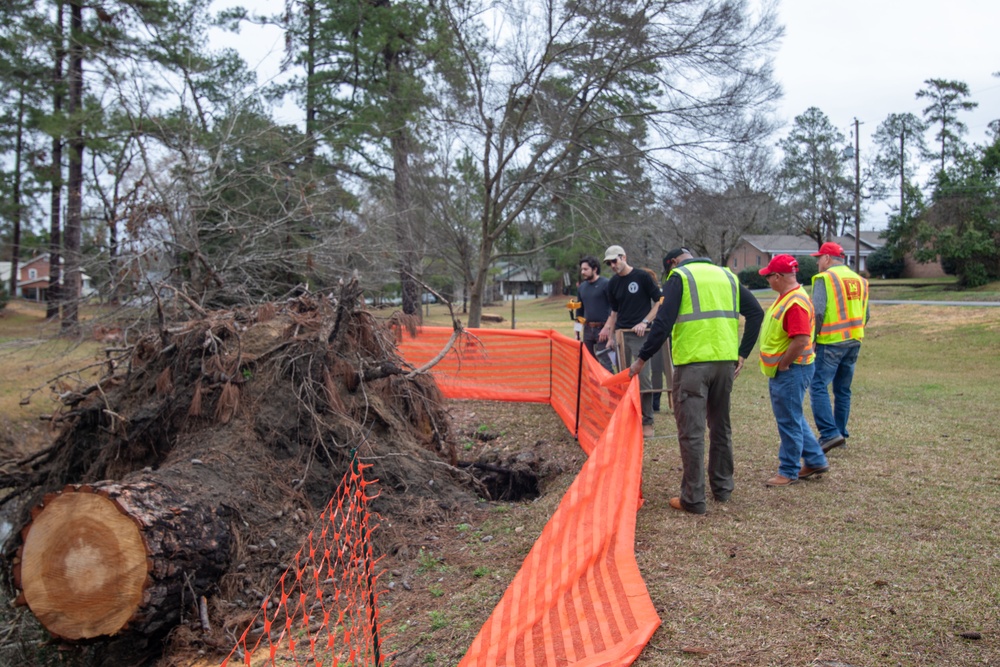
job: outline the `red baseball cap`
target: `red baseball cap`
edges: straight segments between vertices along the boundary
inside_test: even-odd
[[[799,267],[796,259],[790,255],[784,254],[779,254],[772,258],[767,266],[759,270],[760,275],[765,276],[774,273],[780,273],[784,274],[797,273]]]
[[[811,256],[816,257],[826,255],[840,258],[844,257],[844,252],[842,246],[833,242],[824,242],[817,252],[811,254]]]

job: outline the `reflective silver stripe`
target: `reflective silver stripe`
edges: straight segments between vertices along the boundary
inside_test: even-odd
[[[677,323],[716,318],[725,318],[734,319],[738,318],[738,312],[718,310],[708,311],[702,311],[700,301],[697,284],[691,271],[686,267],[681,266],[674,269],[687,277],[688,292],[690,296],[692,305],[692,313],[680,315],[676,318]],[[732,293],[732,302],[735,307],[738,302],[738,284],[734,276],[730,272],[723,270],[731,285]]]
[[[853,329],[863,325],[863,320],[861,319],[852,320],[846,321],[836,325],[832,325],[828,326],[824,323],[823,330],[823,334]]]
[[[833,289],[835,299],[837,304],[838,320],[843,321],[847,319],[847,315],[846,292],[841,277],[836,273],[828,271],[827,272],[831,279],[831,285]]]

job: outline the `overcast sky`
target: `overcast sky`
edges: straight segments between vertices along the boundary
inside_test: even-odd
[[[920,116],[925,103],[914,96],[928,78],[964,81],[970,87],[970,99],[979,103],[978,110],[960,115],[969,128],[968,141],[983,143],[989,121],[1000,118],[1000,78],[991,75],[1000,69],[1000,0],[783,0],[779,13],[786,33],[775,60],[776,74],[786,94],[780,106],[781,114],[788,123],[811,106],[819,107],[848,138],[855,117],[863,123],[860,132],[862,146],[888,114],[910,112]]]
[[[862,159],[871,152],[869,142],[878,125],[891,113],[911,112],[920,117],[927,100],[917,100],[914,93],[925,87],[924,80],[932,78],[963,81],[970,87],[970,100],[980,103],[976,110],[959,114],[968,127],[967,142],[984,143],[989,122],[1000,117],[1000,78],[991,75],[1000,70],[1000,0],[782,0],[779,14],[786,33],[775,59],[776,76],[785,91],[778,111],[786,124],[779,136],[786,136],[794,118],[813,105],[823,111],[851,144],[854,118],[862,122],[859,133]],[[872,202],[862,228],[884,228],[887,209]]]

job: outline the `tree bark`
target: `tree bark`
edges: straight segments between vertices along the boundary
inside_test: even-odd
[[[182,495],[159,482],[144,480],[130,483],[103,482],[95,485],[68,486],[61,492],[49,495],[32,512],[32,519],[22,530],[22,544],[14,564],[14,583],[20,591],[18,602],[27,605],[49,633],[65,639],[76,640],[115,635],[126,630],[147,637],[162,636],[179,622],[184,603],[196,605],[197,597],[213,587],[228,566],[230,535],[227,523],[208,502]]]
[[[50,251],[49,284],[47,296],[46,319],[55,321],[60,316],[61,253],[62,246],[61,229],[61,202],[63,182],[62,161],[62,151],[63,143],[61,131],[54,131],[52,137],[52,151],[51,160],[52,176],[50,200],[50,234],[49,247]],[[63,62],[65,55],[63,44],[64,37],[63,4],[60,0],[56,4],[55,43],[53,69],[53,115],[59,116],[63,109]]]
[[[82,201],[84,140],[82,124],[83,70],[84,47],[83,42],[83,0],[72,0],[71,5],[69,60],[69,86],[68,111],[71,122],[69,145],[68,190],[67,212],[64,239],[64,252],[65,266],[61,296],[63,304],[61,327],[62,331],[74,330],[78,323],[78,306],[81,293],[81,261],[80,254],[82,231]]]

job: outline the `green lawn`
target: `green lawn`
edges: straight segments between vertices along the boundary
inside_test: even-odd
[[[925,279],[870,280],[870,298],[874,300],[922,300],[945,301],[979,301],[1000,302],[1000,282],[994,282],[978,288],[959,290],[953,277]]]

